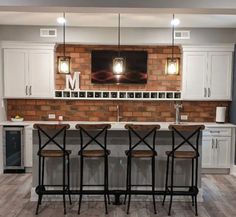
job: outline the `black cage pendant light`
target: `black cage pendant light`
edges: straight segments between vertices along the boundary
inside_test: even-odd
[[[118,56],[113,59],[113,72],[115,75],[119,75],[124,74],[125,70],[125,60],[122,56],[121,58],[120,51],[120,14],[118,14]]]
[[[63,56],[59,56],[58,59],[58,73],[65,74],[69,74],[70,72],[70,57],[68,56],[66,56],[66,48],[65,39],[66,35],[65,31],[66,25],[65,13],[63,13],[63,19],[64,17],[63,26]]]
[[[166,69],[166,74],[173,75],[178,75],[179,73],[179,58],[174,58],[174,41],[175,25],[176,25],[175,22],[175,16],[173,13],[173,18],[171,23],[172,25],[172,51],[171,58],[167,58]]]

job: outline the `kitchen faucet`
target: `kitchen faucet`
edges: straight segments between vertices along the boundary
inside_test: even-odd
[[[117,106],[117,116],[116,121],[119,122],[120,122],[120,117],[121,119],[120,112],[120,108],[118,104]]]
[[[182,104],[176,103],[174,106],[176,111],[175,124],[179,124],[180,122],[180,108],[182,108]]]

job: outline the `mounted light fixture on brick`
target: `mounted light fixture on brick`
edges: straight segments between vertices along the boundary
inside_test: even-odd
[[[69,74],[70,72],[70,57],[66,56],[65,53],[66,46],[65,41],[65,26],[66,24],[65,13],[63,13],[63,17],[61,17],[57,19],[59,23],[63,25],[63,56],[59,56],[57,61],[58,67],[58,73],[65,74]]]

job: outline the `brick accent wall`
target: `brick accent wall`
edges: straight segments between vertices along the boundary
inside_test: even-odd
[[[120,108],[121,121],[175,121],[175,116],[174,101],[125,101],[91,101],[83,100],[79,101],[65,100],[55,100],[7,99],[7,116],[8,120],[17,114],[22,116],[27,120],[48,120],[48,114],[53,113],[57,116],[63,115],[65,121],[117,121],[117,104]],[[116,46],[71,45],[66,47],[66,54],[71,56],[71,66],[72,72],[80,71],[80,86],[81,90],[169,90],[181,90],[181,83],[182,75],[164,75],[166,58],[171,56],[171,46],[123,46],[122,50],[144,50],[148,51],[148,82],[144,85],[95,85],[91,83],[91,50],[100,49],[116,49]],[[228,106],[229,102],[191,102],[183,102],[183,108],[180,113],[188,115],[188,121],[198,122],[210,122],[215,121],[215,114],[216,106]],[[55,85],[56,89],[65,89],[65,75],[55,73]],[[62,47],[60,44],[56,50],[56,56],[62,55]],[[176,57],[181,57],[181,52],[179,48],[175,47]],[[56,58],[55,59],[55,67],[56,65]],[[183,70],[180,67],[180,72]]]
[[[163,91],[168,90],[172,91],[181,89],[181,72],[179,76],[173,75],[165,75],[165,69],[166,59],[171,56],[171,46],[122,46],[121,49],[124,50],[143,50],[148,52],[148,80],[147,84],[137,85],[139,84],[123,84],[115,85],[110,84],[106,85],[102,84],[91,84],[91,50],[115,50],[118,48],[116,46],[86,45],[67,45],[66,50],[66,55],[69,55],[71,58],[71,69],[72,73],[76,71],[80,71],[80,86],[81,90],[158,90]],[[60,74],[56,74],[56,89],[65,89],[65,75]],[[60,44],[56,50],[56,56],[63,56],[63,48]],[[175,47],[174,54],[175,52],[175,57],[181,58],[181,53],[179,47]]]

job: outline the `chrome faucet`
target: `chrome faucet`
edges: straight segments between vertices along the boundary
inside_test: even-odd
[[[116,117],[117,122],[120,122],[120,117],[121,119],[120,112],[120,108],[118,104],[117,106],[117,119]]]
[[[182,104],[176,103],[174,106],[176,111],[175,124],[179,124],[180,122],[180,108],[182,108]]]

